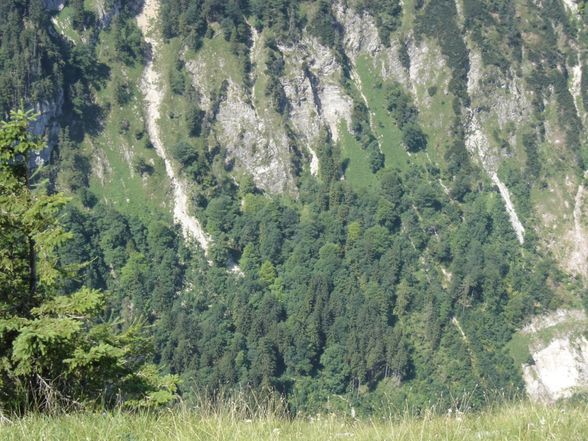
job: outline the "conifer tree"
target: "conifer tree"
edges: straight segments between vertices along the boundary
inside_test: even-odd
[[[100,404],[112,405],[122,403],[132,406],[165,404],[173,399],[176,381],[173,376],[161,377],[154,366],[145,364],[151,343],[144,336],[139,322],[118,333],[112,323],[99,321],[104,304],[104,293],[86,288],[69,295],[61,295],[60,286],[75,273],[75,268],[60,267],[57,250],[71,237],[59,223],[59,212],[69,201],[63,194],[47,194],[42,185],[35,184],[29,155],[43,147],[42,142],[31,135],[28,128],[33,116],[26,111],[12,112],[10,120],[0,123],[0,407],[12,411],[51,410],[65,406],[83,407]]]

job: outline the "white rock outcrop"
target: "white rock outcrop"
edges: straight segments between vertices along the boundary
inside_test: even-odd
[[[313,87],[309,78],[302,73],[283,79],[282,84],[286,95],[290,104],[290,110],[289,117],[296,132],[299,136],[298,140],[303,142],[311,156],[310,169],[312,175],[318,175],[319,167],[319,160],[315,148],[315,144],[319,138],[322,125],[319,110],[315,101],[315,97],[313,93]]]
[[[560,399],[569,398],[576,392],[583,391],[588,388],[588,341],[581,331],[586,327],[586,317],[584,311],[574,310],[559,310],[551,314],[534,319],[531,323],[520,332],[531,336],[532,342],[530,347],[533,363],[522,365],[523,375],[529,397],[535,401],[551,403]],[[547,330],[555,335],[547,341],[540,340],[540,333]]]
[[[211,75],[217,74],[217,68],[227,62],[222,53],[212,64],[211,60],[199,54],[194,58],[186,60],[186,67],[191,77],[191,82],[199,97],[200,107],[207,112],[210,122],[211,140],[226,148],[229,158],[235,160],[237,166],[251,174],[257,186],[270,193],[294,192],[295,187],[291,164],[291,146],[282,117],[272,108],[259,105],[256,99],[257,80],[265,68],[265,54],[261,42],[261,35],[256,31],[252,31],[253,43],[250,53],[252,69],[250,76],[253,90],[249,91],[236,79],[227,76],[221,99],[214,102],[213,96],[218,93],[210,81]]]
[[[586,109],[583,108],[582,89],[582,84],[581,86],[583,71],[581,60],[578,60],[577,64],[569,69],[569,91],[573,98],[577,113],[581,119],[581,120],[586,121],[585,115]]]
[[[195,217],[191,215],[188,195],[185,185],[175,171],[161,138],[159,126],[160,110],[164,95],[159,73],[156,68],[155,64],[158,54],[159,42],[152,24],[157,21],[159,12],[159,0],[146,0],[142,12],[137,18],[137,24],[142,31],[147,42],[151,47],[151,53],[144,71],[141,86],[144,95],[146,124],[148,133],[157,153],[164,162],[166,172],[171,184],[173,196],[173,208],[174,220],[180,224],[185,238],[195,240],[205,252],[208,248],[210,240]]]
[[[292,141],[288,135],[288,130],[292,130],[299,148],[306,151],[310,159],[310,173],[318,176],[319,161],[316,149],[326,131],[335,142],[339,141],[341,123],[346,122],[350,126],[353,101],[341,84],[342,68],[332,50],[320,44],[315,37],[305,37],[295,44],[277,46],[285,63],[284,73],[280,79],[288,104],[288,123],[267,104],[268,98],[259,96],[260,79],[265,77],[267,49],[263,45],[263,35],[252,29],[252,46],[250,51],[252,91],[248,91],[234,79],[228,79],[226,91],[215,113],[211,127],[212,136],[218,143],[226,148],[230,157],[235,159],[237,164],[250,173],[259,187],[271,193],[279,193],[296,191],[292,169]],[[210,114],[212,102],[211,98],[210,73],[214,70],[207,59],[197,55],[194,59],[188,60],[186,66],[191,75],[192,83],[199,95],[201,107]],[[220,64],[224,60],[214,60]]]
[[[536,401],[551,402],[570,397],[577,391],[588,386],[588,340],[582,336],[572,340],[569,336],[553,340],[545,347],[533,353],[534,364],[523,366],[523,373],[529,396]]]
[[[284,80],[284,89],[293,108],[293,121],[299,135],[306,139],[310,147],[317,141],[321,128],[327,128],[332,138],[335,142],[339,140],[339,126],[343,120],[350,126],[353,106],[353,102],[341,84],[342,68],[331,49],[321,45],[315,37],[306,37],[299,43],[292,46],[285,46],[279,47],[286,57],[287,69],[289,73]],[[302,68],[305,63],[309,72],[312,76],[312,80]],[[296,84],[301,87],[291,87]],[[317,121],[311,120],[318,117]],[[310,132],[305,131],[310,128]]]
[[[482,84],[486,74],[482,60],[481,53],[477,50],[470,48],[469,55],[470,69],[468,73],[467,91],[473,102],[481,102],[491,110],[487,112],[481,112],[477,109],[470,109],[465,132],[465,141],[466,147],[471,154],[478,159],[482,167],[488,174],[498,189],[519,243],[523,245],[525,230],[517,213],[507,186],[500,180],[497,174],[501,158],[500,153],[492,144],[489,136],[483,128],[487,126],[488,118],[496,117],[500,128],[504,129],[507,123],[515,123],[523,119],[530,108],[525,96],[522,92],[522,86],[518,84],[514,75],[510,78],[506,78],[496,71],[494,81],[503,83],[498,90],[504,90],[504,93],[496,92],[489,94],[484,91]]]
[[[498,177],[496,173],[492,173],[491,178],[494,183],[497,187],[502,198],[504,202],[506,210],[518,240],[520,244],[524,244],[524,240],[525,228],[521,223],[519,219],[511,199],[510,194],[506,186]]]
[[[571,247],[571,251],[567,262],[567,266],[573,274],[588,276],[588,229],[585,216],[586,210],[585,195],[586,191],[583,184],[579,184],[574,201],[573,218],[573,228],[568,234],[568,241]],[[588,177],[588,171],[585,176]]]
[[[350,60],[355,65],[359,57],[364,55],[370,58],[376,71],[380,72],[383,79],[394,79],[406,87],[410,86],[409,74],[400,61],[398,44],[395,40],[388,46],[384,45],[380,38],[374,18],[368,14],[360,14],[353,8],[340,1],[334,7],[335,14],[343,29],[343,40],[346,53]],[[418,49],[413,49],[411,56],[411,61],[415,56]],[[432,72],[431,64],[427,65],[427,70]],[[411,40],[413,47],[415,42]]]
[[[36,120],[31,123],[30,130],[36,136],[43,137],[46,141],[46,146],[40,152],[34,153],[29,157],[31,166],[42,166],[50,161],[52,152],[56,144],[60,129],[57,119],[62,113],[63,105],[63,90],[60,90],[56,98],[52,100],[48,100],[37,103],[33,106],[33,110],[38,116]]]
[[[565,6],[570,12],[574,14],[578,14],[579,10],[579,4],[578,0],[562,0],[562,1]]]
[[[243,88],[232,81],[229,81],[226,98],[221,104],[216,118],[215,135],[218,142],[226,148],[230,156],[236,159],[245,169],[251,173],[258,186],[272,193],[282,193],[293,187],[290,163],[289,141],[283,128],[269,117],[266,109],[258,110],[252,103],[247,101]]]

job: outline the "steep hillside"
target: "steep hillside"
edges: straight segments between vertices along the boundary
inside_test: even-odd
[[[426,406],[432,396],[450,398],[468,391],[475,406],[498,396],[514,396],[526,385],[532,395],[542,371],[540,344],[527,335],[531,319],[559,308],[576,310],[584,305],[588,272],[588,204],[586,194],[588,83],[586,52],[588,12],[585,1],[396,0],[234,1],[206,0],[86,1],[18,2],[9,1],[2,36],[32,18],[44,52],[30,73],[5,61],[17,50],[3,38],[1,64],[4,89],[0,104],[4,111],[24,98],[43,112],[34,131],[49,131],[55,150],[47,173],[55,187],[76,195],[76,205],[65,215],[77,241],[61,257],[68,262],[90,261],[79,283],[112,290],[111,312],[129,322],[143,316],[153,324],[158,363],[184,377],[184,395],[238,386],[270,387],[286,394],[293,409],[315,409],[337,394],[342,403],[373,410],[384,400]],[[49,86],[41,88],[40,72],[51,73]],[[564,392],[583,385],[584,374]],[[588,358],[583,348],[569,359]],[[574,324],[582,333],[585,319]]]
[[[142,13],[137,18],[138,25],[145,37],[146,42],[149,46],[147,63],[142,80],[141,89],[144,95],[145,105],[144,111],[146,118],[147,131],[157,153],[164,162],[167,176],[171,182],[173,197],[173,206],[174,220],[181,225],[186,239],[191,238],[196,240],[199,245],[205,252],[208,248],[208,239],[197,219],[190,215],[187,195],[184,182],[177,176],[166,149],[161,139],[159,124],[160,114],[163,98],[162,84],[156,63],[160,56],[160,36],[156,26],[158,17],[159,3],[155,0],[144,2]]]

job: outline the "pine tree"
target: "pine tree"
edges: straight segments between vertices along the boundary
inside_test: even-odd
[[[75,273],[75,268],[60,266],[57,250],[72,236],[60,226],[59,212],[69,201],[63,194],[47,194],[42,185],[36,184],[30,163],[30,154],[41,149],[43,144],[29,134],[28,127],[33,118],[31,113],[12,112],[10,120],[0,123],[0,406],[11,411],[50,410],[74,405],[79,407],[101,403],[110,405],[122,402],[134,406],[166,403],[173,399],[176,381],[174,377],[161,377],[153,366],[145,364],[150,343],[144,336],[140,324],[136,324],[116,333],[114,324],[98,321],[104,306],[104,293],[86,288],[69,295],[60,294],[60,285]]]

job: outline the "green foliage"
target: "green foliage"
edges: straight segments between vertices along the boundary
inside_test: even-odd
[[[104,296],[98,291],[86,288],[64,295],[59,294],[60,287],[73,273],[75,266],[60,266],[57,250],[73,237],[59,224],[58,213],[69,200],[61,194],[50,195],[43,192],[43,187],[35,184],[29,165],[31,153],[40,150],[44,145],[29,134],[28,125],[33,119],[29,113],[13,112],[10,120],[0,124],[0,211],[4,214],[0,223],[0,362],[0,393],[3,407],[12,411],[21,412],[31,410],[54,410],[62,406],[81,406],[87,404],[103,404],[112,405],[121,400],[130,403],[148,403],[149,394],[156,394],[157,400],[151,400],[155,404],[163,404],[172,400],[176,381],[170,376],[163,385],[155,381],[156,375],[146,377],[141,374],[144,358],[148,353],[148,345],[137,324],[130,326],[123,332],[116,332],[113,324],[97,322],[97,318],[104,306]]]
[[[135,160],[133,166],[136,172],[142,175],[151,175],[154,171],[154,169],[152,165],[146,161],[144,157],[140,157]]]
[[[87,157],[80,152],[72,141],[69,135],[69,130],[66,129],[61,135],[59,140],[60,162],[63,170],[60,176],[60,180],[63,186],[70,191],[75,192],[79,190],[87,188],[89,184],[88,176],[91,168]]]
[[[258,28],[268,28],[273,30],[280,39],[296,40],[295,31],[300,24],[300,19],[298,9],[300,0],[274,0],[269,2],[264,0],[249,0],[250,11],[256,19]]]
[[[366,11],[375,18],[380,38],[385,45],[389,45],[391,41],[391,36],[397,29],[401,23],[402,13],[402,9],[401,2],[397,0],[362,0],[358,2],[357,7],[359,11]]]
[[[201,184],[205,182],[206,176],[209,169],[209,165],[207,157],[201,149],[197,146],[184,141],[181,141],[172,147],[172,156],[178,161],[182,167],[183,171],[195,181]]]
[[[217,232],[227,232],[231,230],[236,214],[236,209],[233,202],[230,197],[225,195],[212,199],[209,203],[206,210],[207,227],[210,231]]]
[[[402,132],[403,138],[403,142],[409,152],[417,152],[426,148],[427,144],[427,139],[418,122],[418,110],[412,102],[411,97],[404,91],[399,83],[394,83],[388,87],[388,110],[392,115]]]
[[[388,110],[390,111],[400,127],[401,129],[407,124],[415,121],[418,115],[418,110],[414,105],[410,96],[404,91],[399,83],[393,83],[388,89]]]
[[[230,277],[222,270],[186,270],[190,286],[180,302],[163,311],[158,330],[163,361],[175,372],[184,372],[184,382],[202,393],[227,385],[270,386],[286,394],[294,409],[315,411],[333,394],[341,394],[367,410],[364,398],[373,396],[375,389],[394,383],[398,393],[410,393],[410,405],[425,406],[431,395],[446,397],[481,388],[472,398],[472,406],[483,406],[493,390],[500,389],[509,395],[518,393],[521,381],[511,359],[501,355],[513,329],[539,305],[550,305],[553,295],[547,288],[545,266],[530,279],[523,268],[536,258],[517,254],[517,241],[502,205],[492,190],[469,195],[465,203],[454,205],[430,171],[414,166],[403,172],[381,172],[379,188],[358,194],[337,179],[325,181],[301,195],[300,205],[247,192],[242,205],[225,196],[212,198],[206,210],[207,229],[215,235],[215,248],[208,257],[223,265],[228,255],[239,256],[242,276]],[[458,316],[460,325],[473,343],[464,347],[463,339],[450,318]],[[506,293],[516,288],[522,313]],[[449,282],[440,268],[452,274]],[[448,380],[446,368],[453,372]]]
[[[177,95],[183,95],[186,89],[186,80],[183,71],[184,63],[179,60],[170,68],[169,79],[170,87],[173,93]]]
[[[267,42],[268,52],[266,63],[266,73],[268,76],[268,80],[264,92],[266,96],[270,97],[273,107],[278,113],[283,114],[288,110],[288,101],[283,87],[280,81],[280,77],[284,72],[285,63],[283,56],[273,41]]]
[[[487,65],[495,65],[506,73],[510,67],[512,60],[521,61],[522,55],[522,41],[520,33],[517,27],[515,5],[511,3],[502,3],[484,0],[465,0],[464,5],[464,15],[465,21],[464,26],[472,30],[472,36],[474,40],[480,47],[483,62]]]
[[[308,30],[319,39],[322,44],[328,47],[334,47],[339,43],[340,37],[340,31],[338,23],[331,10],[331,3],[326,0],[318,0],[317,10],[309,22]]]
[[[541,170],[541,165],[537,149],[537,141],[533,135],[528,133],[524,133],[522,140],[523,145],[527,157],[526,160],[527,170],[531,177],[537,178],[540,174]]]
[[[118,60],[127,65],[132,66],[137,63],[142,63],[145,57],[146,51],[145,43],[141,32],[133,19],[126,19],[123,15],[119,15],[114,26],[114,43],[116,48],[116,52]]]
[[[582,101],[584,109],[588,109],[588,67],[584,64],[582,71],[581,83],[582,97]]]
[[[132,97],[132,92],[129,85],[127,81],[124,80],[117,76],[113,79],[114,95],[114,99],[115,103],[121,106],[128,104]]]
[[[369,152],[369,158],[370,168],[373,174],[384,168],[385,163],[385,158],[383,154],[379,149],[378,143],[374,143],[372,147]]]
[[[199,106],[196,103],[192,102],[186,113],[186,121],[189,135],[193,137],[197,137],[201,135],[203,121],[205,116],[205,112],[201,110]]]
[[[72,46],[64,40],[52,50],[53,33],[43,37],[39,22],[52,26],[32,2],[12,1],[6,33],[2,27],[1,93],[5,103],[34,96],[30,85],[42,82],[41,71],[55,82],[42,86],[48,89],[65,81],[65,130],[59,142],[60,169],[56,186],[75,193],[84,206],[46,205],[41,221],[61,213],[70,235],[59,229],[35,242],[54,241],[37,265],[45,265],[50,282],[38,283],[26,309],[15,293],[31,291],[27,272],[26,228],[2,237],[2,295],[10,299],[0,311],[8,338],[0,347],[8,367],[1,390],[25,391],[37,400],[44,383],[67,399],[86,401],[98,396],[110,405],[117,392],[132,407],[168,402],[174,395],[175,377],[161,377],[151,364],[142,368],[148,344],[136,323],[146,319],[156,344],[154,358],[160,367],[181,377],[184,400],[246,386],[258,390],[270,388],[284,394],[292,412],[332,410],[351,405],[360,412],[375,412],[386,396],[399,406],[428,410],[432,396],[439,397],[439,409],[453,405],[452,398],[469,391],[471,406],[478,408],[493,400],[496,389],[511,398],[522,388],[515,364],[503,351],[511,334],[530,315],[558,305],[550,287],[561,288],[552,268],[529,246],[522,254],[503,206],[491,184],[472,163],[464,142],[462,108],[470,106],[467,94],[468,56],[454,2],[430,1],[403,2],[388,0],[350,2],[352,6],[373,15],[385,45],[399,36],[401,66],[410,69],[407,40],[396,32],[401,25],[408,36],[437,39],[453,75],[448,88],[453,104],[452,124],[441,126],[446,138],[424,127],[432,111],[419,109],[409,93],[397,83],[378,83],[365,67],[371,59],[355,59],[369,104],[360,101],[351,81],[342,35],[332,1],[162,0],[160,12],[163,37],[176,40],[160,46],[170,66],[166,76],[174,98],[185,104],[162,113],[161,124],[171,113],[182,132],[168,134],[167,146],[189,188],[194,211],[214,239],[207,255],[183,244],[178,228],[169,226],[170,214],[140,212],[141,220],[115,209],[116,190],[95,196],[89,191],[90,162],[78,142],[88,132],[93,147],[109,149],[109,138],[98,136],[103,118],[123,140],[149,142],[140,119],[116,113],[130,111],[146,50],[128,1],[109,28],[91,30],[82,2],[71,0],[76,27],[86,38]],[[287,54],[280,49],[294,47],[305,31],[332,49],[343,68],[345,87],[355,98],[349,134],[342,126],[338,144],[324,131],[315,147],[320,160],[319,180],[305,174],[298,176],[297,198],[269,195],[256,188],[251,176],[240,176],[220,142],[214,123],[230,83],[227,77],[210,97],[210,111],[205,114],[180,56],[164,52],[182,45],[197,51],[206,37],[229,47],[242,66],[244,92],[251,92],[251,25],[267,45],[263,91],[289,131],[289,104],[283,88]],[[536,23],[523,14],[535,4],[519,7],[508,2],[468,0],[463,2],[466,34],[480,47],[484,63],[512,73],[522,66],[533,93],[538,124],[517,134],[526,155],[526,171],[509,159],[500,171],[525,219],[533,215],[529,200],[534,178],[546,172],[540,121],[551,90],[557,100],[558,117],[571,147],[581,143],[582,129],[567,88],[566,63],[574,54],[559,54],[560,31],[569,36],[574,31],[556,4]],[[153,152],[137,151],[130,171],[144,184],[162,174]],[[436,109],[446,90],[441,83],[417,86],[417,92]],[[541,28],[543,36],[524,50],[530,65],[510,63],[523,57],[521,30],[534,41],[536,33],[524,26]],[[363,165],[352,180],[347,155],[349,143]],[[305,62],[301,68],[315,91],[322,84]],[[16,42],[24,20],[30,11],[32,27]],[[93,102],[101,93],[112,106],[101,111]],[[79,267],[78,278],[51,268]],[[100,321],[105,307],[109,317],[120,317],[116,325]],[[23,204],[12,204],[8,212],[21,217]],[[31,46],[45,54],[40,64],[32,54]],[[147,194],[162,211],[167,202]],[[112,73],[98,58],[114,63]],[[226,271],[227,264],[238,264],[239,271]],[[430,142],[428,154],[406,155],[425,149]],[[14,377],[17,368],[29,383]],[[6,216],[0,228],[16,221]],[[415,33],[410,29],[415,7]]]
[[[431,1],[426,3],[425,7],[417,15],[416,32],[438,40],[442,51],[447,60],[449,66],[452,71],[452,78],[449,84],[450,91],[457,97],[458,97],[463,105],[469,105],[469,98],[467,94],[467,84],[469,68],[469,64],[468,51],[456,22],[457,12],[455,3],[447,1]]]
[[[416,152],[422,150],[426,148],[427,142],[427,137],[423,132],[419,125],[412,123],[403,126],[403,141],[406,147],[409,152]]]
[[[411,63],[410,56],[408,50],[408,42],[406,41],[402,41],[399,43],[401,43],[399,47],[399,58],[401,63],[404,68],[408,71],[410,70]],[[430,96],[434,96],[434,93],[429,92]]]
[[[367,107],[362,103],[356,103],[354,105],[351,120],[351,129],[357,141],[359,141],[367,153],[370,169],[374,174],[384,167],[385,163],[385,155],[381,152],[379,143],[372,132],[369,113]]]
[[[96,18],[94,13],[85,9],[84,2],[83,0],[72,0],[69,4],[73,10],[73,14],[71,19],[73,28],[78,31],[82,31],[91,26],[96,22]]]
[[[276,270],[272,263],[268,259],[262,265],[259,271],[259,276],[261,281],[270,286],[275,280],[277,276]]]
[[[43,9],[42,2],[35,0],[18,1],[8,0],[0,3],[0,33],[1,37],[0,52],[0,116],[8,115],[9,110],[21,104],[20,102],[35,103],[56,98],[60,87],[63,81],[63,67],[64,55],[56,38],[50,31],[49,17]]]
[[[161,5],[161,11],[163,35],[167,39],[180,36],[184,38],[190,48],[196,50],[201,47],[203,38],[212,35],[211,23],[216,23],[220,25],[225,40],[234,43],[233,49],[237,55],[243,55],[250,36],[250,30],[245,20],[246,2],[235,0],[228,1],[216,0],[198,0],[190,2],[179,0],[164,0]]]

